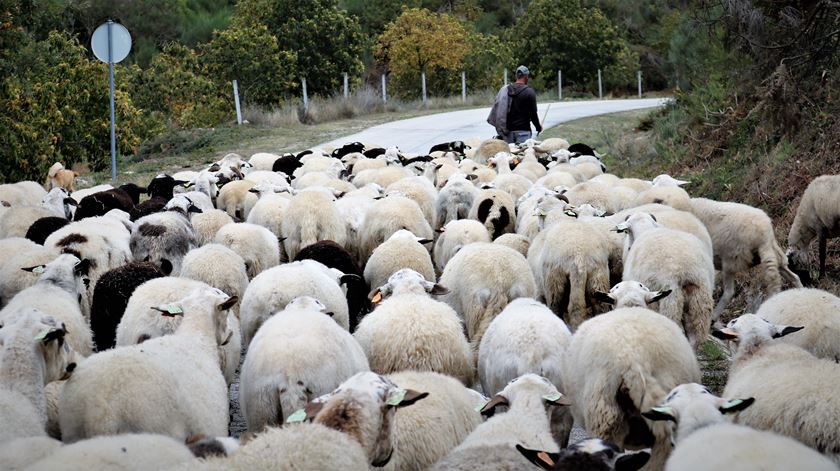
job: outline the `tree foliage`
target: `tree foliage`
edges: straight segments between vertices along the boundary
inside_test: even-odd
[[[13,181],[30,178],[41,180],[50,166],[57,161],[63,161],[67,167],[76,163],[85,163],[95,170],[105,169],[110,159],[110,138],[108,76],[107,65],[86,59],[86,50],[73,38],[63,33],[53,32],[44,41],[31,41],[16,51],[17,73],[4,79],[0,96],[0,142],[0,180]],[[126,93],[118,91],[115,96],[118,144],[120,153],[132,153],[141,141],[135,130],[139,126],[140,114]]]
[[[286,72],[294,69],[297,58],[293,52],[281,51],[276,38],[270,34],[264,25],[253,27],[233,27],[214,34],[213,40],[201,47],[201,61],[205,66],[210,78],[216,80],[220,87],[229,87],[234,79],[238,80],[240,94],[244,102],[269,107],[279,105],[280,101],[297,89],[297,82],[294,77]]]
[[[297,79],[306,77],[309,93],[329,95],[336,92],[342,82],[342,73],[347,72],[352,77],[358,76],[362,69],[361,55],[363,43],[359,21],[337,8],[337,0],[239,0],[232,24],[244,27],[252,27],[259,24],[265,25],[277,39],[280,50],[294,52],[296,59],[293,69],[285,71],[286,75]]]
[[[534,0],[529,5],[526,13],[511,31],[517,62],[528,66],[532,73],[531,78],[537,88],[546,88],[556,86],[557,69],[563,69],[564,84],[588,84],[596,77],[598,68],[604,69],[616,65],[619,54],[626,46],[617,29],[598,8],[584,8],[578,0]]]
[[[419,88],[421,72],[425,71],[427,76],[460,70],[462,61],[470,48],[467,31],[459,22],[449,15],[430,12],[429,10],[413,8],[404,10],[399,17],[389,24],[378,40],[375,52],[378,61],[383,64],[387,64],[398,91],[405,91]]]

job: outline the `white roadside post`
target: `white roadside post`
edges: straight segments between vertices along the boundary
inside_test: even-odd
[[[462,100],[465,104],[466,102],[466,84],[465,71],[462,71],[461,75],[462,95]]]
[[[562,70],[558,70],[558,99],[562,101]]]
[[[237,118],[237,122],[240,126],[242,123],[242,117],[241,113],[240,100],[238,90],[238,82],[234,78],[233,83],[233,89],[235,101],[235,106]]]
[[[343,95],[346,100],[349,96],[349,84],[348,73],[346,72],[344,73],[343,74]]]
[[[598,69],[598,89],[599,99],[603,99],[602,78],[602,74],[601,69]]]
[[[422,100],[425,107],[427,104],[426,83],[426,78],[424,69],[421,73],[422,96]]]
[[[386,79],[386,75],[383,73],[381,76],[381,80],[382,98],[384,103],[387,103],[387,96]]]
[[[308,111],[308,106],[309,102],[308,98],[307,85],[306,78],[302,79],[303,102],[304,107],[304,111]]]
[[[504,85],[507,86],[508,84],[508,71],[506,67],[504,70]]]
[[[116,181],[116,150],[115,127],[114,70],[114,64],[120,62],[125,59],[130,51],[132,42],[130,34],[125,27],[109,19],[95,30],[91,38],[91,49],[99,60],[107,63],[109,67],[110,115],[111,159],[111,179]]]
[[[641,71],[637,71],[638,94],[638,98],[642,99],[642,75]]]

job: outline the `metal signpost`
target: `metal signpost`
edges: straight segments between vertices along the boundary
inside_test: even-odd
[[[114,64],[120,62],[126,58],[130,51],[132,43],[131,37],[127,29],[120,24],[109,20],[96,28],[91,39],[91,47],[95,56],[101,61],[109,65],[111,144],[111,154],[112,180],[116,180],[116,150],[115,127],[114,80]]]

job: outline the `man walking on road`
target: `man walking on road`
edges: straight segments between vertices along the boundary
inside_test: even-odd
[[[528,87],[529,69],[523,65],[516,69],[516,82],[500,90],[487,121],[496,128],[498,134],[508,143],[521,143],[532,137],[531,122],[535,127],[538,134],[542,129],[537,112],[536,94],[532,88]]]

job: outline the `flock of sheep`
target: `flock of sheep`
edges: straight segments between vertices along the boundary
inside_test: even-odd
[[[548,138],[512,146],[498,140],[444,143],[419,156],[357,143],[284,155],[257,153],[247,160],[232,153],[202,170],[157,175],[145,188],[132,184],[74,189],[75,173],[57,164],[48,172],[48,192],[36,181],[0,185],[0,469],[174,469],[466,469],[687,470],[697,469],[832,470],[840,465],[840,298],[806,287],[810,241],[820,240],[820,276],[825,272],[825,240],[838,234],[840,177],[818,177],[803,195],[785,254],[775,239],[772,221],[763,211],[743,204],[689,197],[681,181],[664,174],[651,181],[610,175],[593,148]],[[702,386],[697,354],[712,334],[734,346],[729,377],[721,399]],[[763,280],[765,302],[756,310],[723,324],[719,318],[735,293],[735,276],[746,271]],[[231,413],[239,407],[248,433],[230,437]],[[570,444],[573,423],[592,438]],[[723,292],[715,305],[716,270]]]

